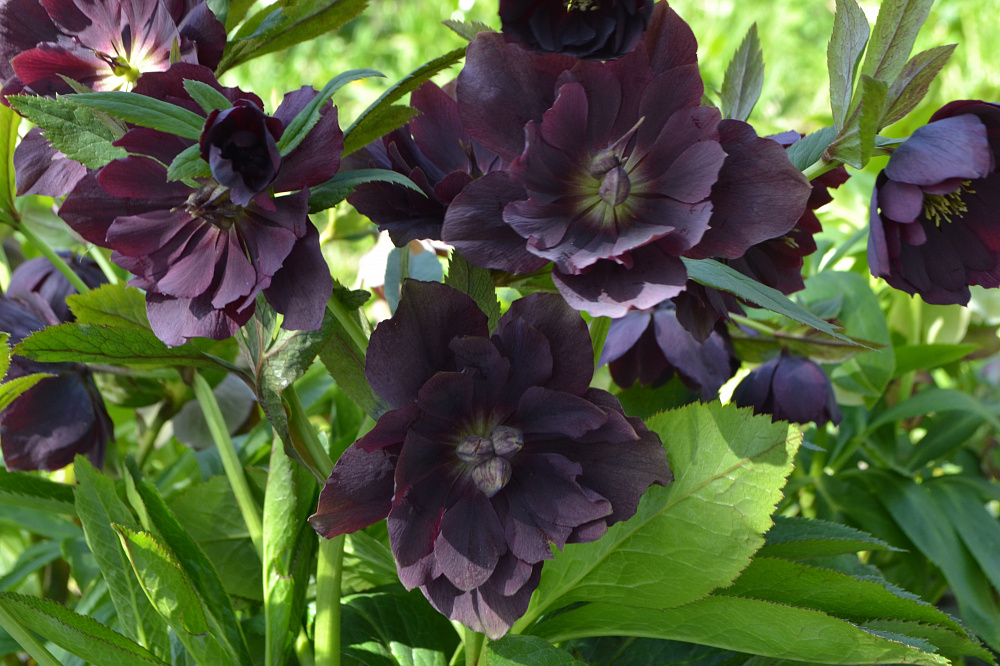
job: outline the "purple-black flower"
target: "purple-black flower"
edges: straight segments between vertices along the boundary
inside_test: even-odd
[[[634,49],[650,22],[653,10],[653,0],[521,0],[500,0],[499,12],[503,35],[527,48],[540,53],[556,53],[581,58],[604,60],[619,58]]]
[[[678,321],[675,307],[669,301],[650,310],[633,310],[621,318],[612,320],[599,363],[608,364],[613,380],[622,388],[629,388],[638,380],[641,386],[660,386],[677,374],[683,382],[693,390],[699,391],[703,400],[711,400],[726,381],[736,372],[740,364],[724,326],[717,326],[704,342],[697,341]]]
[[[932,116],[928,124],[916,130],[910,138],[896,148],[877,180],[871,203],[868,259],[872,274],[885,279],[891,286],[911,294],[917,294],[931,304],[966,304],[970,297],[969,286],[1000,287],[1000,175],[997,171],[997,157],[1000,152],[1000,105],[977,101],[955,101],[943,107]]]
[[[732,400],[737,406],[753,408],[755,414],[771,414],[773,419],[803,424],[814,422],[819,426],[831,421],[836,425],[843,418],[836,401],[831,381],[825,371],[816,362],[784,351],[780,356],[752,370],[734,390]]]
[[[80,363],[41,363],[13,354],[5,381],[36,373],[50,374],[18,397],[0,415],[0,442],[5,466],[11,470],[58,469],[70,463],[77,454],[88,454],[95,465],[102,466],[107,441],[113,437],[113,425],[89,370]],[[33,332],[72,319],[64,299],[76,290],[45,258],[39,258],[24,263],[13,272],[8,292],[0,297],[0,329],[10,335],[9,344],[16,344]],[[104,281],[95,264],[87,259],[72,259],[68,263],[90,287]]]
[[[230,199],[237,205],[246,206],[253,196],[265,189],[276,177],[281,160],[276,141],[282,136],[284,125],[278,118],[267,116],[253,100],[238,98],[230,109],[212,111],[206,120],[200,140],[200,150],[202,158],[209,163],[213,177],[220,184],[230,188]]]
[[[287,95],[272,117],[262,115],[259,97],[231,88],[222,88],[206,68],[179,63],[166,72],[146,74],[134,91],[178,104],[204,114],[183,88],[183,79],[194,79],[213,86],[234,103],[230,116],[216,115],[203,136],[216,178],[198,178],[195,186],[167,179],[166,166],[193,142],[146,128],[131,129],[117,143],[131,154],[84,178],[62,204],[59,215],[86,240],[113,249],[112,260],[136,276],[130,283],[145,290],[148,317],[156,335],[169,345],[177,345],[196,335],[220,339],[229,337],[253,315],[256,296],[261,292],[276,311],[284,315],[282,326],[291,330],[313,330],[320,327],[333,281],[319,247],[318,232],[308,218],[309,188],[327,180],[337,173],[343,141],[335,107],[324,105],[320,119],[303,142],[274,165],[277,173],[265,175],[274,156],[269,147],[284,127],[318,93],[308,86]],[[256,121],[249,151],[233,145],[245,114]],[[214,138],[225,148],[215,152]],[[276,197],[271,192],[291,194]]]
[[[372,388],[393,408],[381,416],[373,430],[349,448],[337,463],[323,491],[311,524],[325,537],[356,531],[385,517],[401,583],[408,588],[419,587],[439,612],[493,638],[503,635],[524,612],[539,581],[543,561],[552,558],[550,544],[596,541],[612,523],[631,517],[649,484],[666,484],[672,479],[661,442],[639,419],[626,417],[614,396],[590,387],[594,356],[584,321],[554,294],[535,294],[514,302],[490,337],[486,317],[469,297],[443,284],[407,281],[397,313],[374,331],[368,349],[365,371]]]

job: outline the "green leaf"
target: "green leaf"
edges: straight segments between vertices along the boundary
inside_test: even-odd
[[[793,426],[728,405],[698,403],[657,415],[647,425],[662,438],[676,479],[667,487],[653,486],[646,492],[633,518],[612,526],[604,537],[594,543],[569,545],[543,568],[541,581],[527,613],[515,628],[526,626],[539,616],[576,601],[596,601],[656,609],[676,607],[704,598],[712,590],[730,584],[764,543],[763,534],[773,525],[770,516],[778,500],[801,436]]]
[[[897,346],[894,349],[896,365],[893,375],[894,379],[917,370],[928,370],[943,366],[961,360],[971,353],[979,349],[978,345],[970,344],[916,344]]]
[[[689,278],[703,285],[729,292],[740,298],[828,334],[840,340],[853,344],[858,344],[837,332],[837,328],[797,305],[778,291],[759,283],[724,264],[712,259],[694,260],[683,258]]]
[[[750,599],[711,596],[706,599],[678,607],[651,612],[647,609],[606,603],[593,603],[558,615],[536,627],[533,633],[554,643],[595,634],[656,637],[707,645],[779,659],[789,659],[814,664],[913,664],[932,666],[945,666],[948,662],[940,656],[929,654],[865,631],[847,621],[817,611]]]
[[[860,78],[859,92],[856,97],[857,101],[848,120],[836,139],[828,147],[827,152],[830,156],[858,169],[865,168],[874,151],[877,132],[885,110],[888,91],[888,85],[863,73]]]
[[[472,42],[478,32],[496,32],[493,28],[485,23],[478,21],[460,21],[448,19],[440,22],[468,41]]]
[[[747,33],[726,69],[721,92],[721,102],[723,117],[746,121],[749,117],[760,96],[763,84],[764,62],[756,23],[754,23]]]
[[[185,89],[194,101],[198,103],[207,115],[216,110],[224,110],[232,107],[232,103],[220,92],[213,87],[203,82],[191,79],[184,79],[182,83]]]
[[[921,422],[921,427],[927,431],[925,436],[915,445],[911,454],[904,461],[905,468],[914,472],[934,462],[949,456],[968,442],[984,423],[983,419],[975,413],[961,412],[946,412],[939,415],[925,418]]]
[[[167,181],[173,181],[200,178],[206,178],[212,175],[210,167],[206,161],[202,159],[199,144],[194,144],[179,153],[168,166],[167,173]]]
[[[534,636],[514,635],[507,635],[499,640],[488,642],[485,653],[485,661],[491,666],[563,666],[580,663],[568,652],[553,645],[549,642]]]
[[[823,520],[798,517],[774,516],[774,525],[765,535],[766,545],[757,552],[757,557],[780,557],[792,560],[798,560],[875,550],[899,550],[869,534],[842,524]]]
[[[836,0],[836,11],[832,35],[827,50],[827,60],[830,78],[830,90],[831,104],[835,126],[838,130],[844,127],[854,90],[854,83],[861,56],[868,41],[870,30],[866,16],[854,0]]]
[[[44,130],[44,135],[54,148],[91,169],[97,169],[116,159],[126,157],[128,152],[123,148],[115,146],[111,142],[121,138],[97,118],[94,111],[75,102],[73,96],[62,96],[57,99],[24,95],[12,95],[7,98],[12,107]]]
[[[945,510],[949,516],[958,534],[994,587],[1000,591],[1000,559],[996,558],[1000,550],[1000,522],[985,508],[984,503],[974,490],[957,484],[947,483],[946,478],[939,482],[933,481],[926,483],[927,490]]]
[[[15,588],[29,576],[61,557],[62,553],[60,542],[53,540],[46,540],[33,544],[22,551],[15,562],[0,578],[0,592],[4,592]]]
[[[131,569],[129,561],[119,544],[118,536],[111,523],[139,529],[134,517],[117,495],[112,480],[98,471],[83,456],[77,456],[73,467],[79,484],[75,489],[77,512],[83,528],[87,543],[95,557],[105,580],[121,626],[126,635],[161,658],[167,658],[169,654],[167,631],[162,620],[143,592]]]
[[[40,381],[53,375],[46,373],[33,373],[33,374],[22,376],[0,384],[0,411],[4,410],[19,397],[30,389]]]
[[[368,0],[299,0],[295,2],[283,2],[276,8],[267,7],[258,15],[247,21],[254,30],[252,34],[246,35],[247,24],[238,32],[235,40],[230,40],[215,73],[219,74],[239,64],[263,55],[288,48],[296,44],[314,39],[324,34],[338,29],[349,21],[361,14],[367,5]],[[227,20],[227,29],[234,27]]]
[[[793,165],[800,170],[804,170],[822,158],[828,146],[837,134],[837,129],[831,126],[820,129],[806,136],[789,146],[786,152]]]
[[[860,627],[866,631],[875,632],[885,632],[923,639],[937,647],[942,654],[954,662],[956,657],[973,656],[990,664],[995,663],[995,657],[976,640],[937,625],[930,625],[902,620],[878,619],[863,623]]]
[[[405,175],[390,170],[374,168],[340,172],[331,179],[316,187],[311,188],[309,202],[311,214],[333,207],[348,197],[357,185],[372,182],[385,182],[397,184],[423,194],[417,185]]]
[[[10,108],[0,103],[0,218],[4,217],[13,218],[15,209],[14,200],[16,195],[15,176],[13,165],[13,155],[18,139],[18,127],[22,118]]]
[[[888,409],[868,424],[868,430],[872,431],[886,424],[919,416],[952,411],[961,411],[974,414],[1000,430],[1000,420],[996,415],[997,408],[984,405],[980,400],[962,391],[952,389],[928,388]]]
[[[465,48],[458,48],[423,65],[404,77],[387,90],[355,119],[345,132],[344,154],[347,155],[364,146],[398,126],[388,128],[378,119],[378,113],[396,103],[406,94],[414,90],[436,74],[453,65],[465,56]],[[398,115],[392,121],[398,120]]]
[[[365,127],[360,131],[353,132],[345,138],[344,155],[348,155],[361,149],[370,143],[406,124],[415,116],[419,114],[417,110],[409,106],[400,104],[392,104],[383,106],[373,111],[367,116]]]
[[[497,298],[491,271],[473,265],[455,250],[450,257],[448,273],[445,283],[470,296],[487,316],[489,329],[492,333],[497,325],[500,315],[500,304]]]
[[[421,594],[417,591],[404,592],[397,587],[394,591],[362,594],[346,597],[342,605],[342,629],[341,642],[344,654],[364,664],[410,664],[414,666],[447,666],[458,645],[458,636],[446,618],[433,610]]]
[[[371,588],[398,583],[398,575],[395,561],[388,546],[362,531],[346,535],[343,565],[344,573],[343,590],[353,592],[360,592]]]
[[[317,95],[289,122],[277,144],[282,157],[286,156],[300,144],[320,119],[322,108],[340,88],[351,82],[370,77],[384,77],[380,72],[370,69],[355,69],[343,73],[331,79]]]
[[[885,0],[880,6],[877,20],[862,69],[862,74],[873,78],[877,81],[889,84],[893,83],[901,73],[908,59],[916,37],[930,10],[934,0]]]
[[[93,324],[149,331],[150,327],[146,313],[145,298],[141,291],[120,282],[116,284],[106,284],[82,294],[75,294],[67,297],[67,303],[79,324]]]
[[[72,486],[52,481],[36,475],[24,472],[9,472],[0,468],[0,505],[10,505],[43,510],[66,515],[74,516],[76,512]]]
[[[53,601],[9,593],[1,593],[0,605],[15,616],[26,626],[60,647],[92,664],[146,664],[166,666],[166,663],[138,644],[87,616],[78,614]]]
[[[90,108],[96,109],[133,124],[165,132],[189,139],[199,140],[205,118],[185,108],[139,94],[119,91],[106,91],[71,95],[69,99]]]
[[[936,47],[922,52],[911,58],[897,78],[891,83],[888,93],[888,108],[879,124],[880,128],[893,124],[904,117],[917,106],[927,93],[930,85],[950,58],[957,45],[953,44]]]

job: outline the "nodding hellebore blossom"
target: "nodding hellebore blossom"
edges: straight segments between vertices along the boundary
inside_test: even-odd
[[[614,523],[633,516],[641,496],[651,484],[668,484],[672,478],[661,442],[639,419],[626,417],[614,396],[589,386],[593,372],[593,351],[585,322],[555,294],[534,294],[514,302],[490,336],[487,319],[471,298],[444,284],[406,281],[397,313],[374,330],[366,357],[366,375],[374,391],[391,406],[372,430],[344,452],[327,481],[311,524],[325,538],[356,531],[387,517],[390,543],[401,582],[408,588],[418,587],[440,613],[494,639],[504,634],[524,612],[540,578],[543,561],[552,558],[551,545],[595,541]]]
[[[335,106],[325,104],[317,123],[303,142],[282,158],[274,147],[284,128],[318,93],[308,86],[286,95],[272,118],[264,114],[259,97],[236,89],[221,87],[207,68],[178,62],[165,72],[145,74],[134,91],[205,114],[186,92],[182,81],[189,78],[212,86],[234,104],[231,108],[212,113],[206,120],[199,149],[209,163],[213,178],[198,178],[193,186],[183,181],[168,181],[165,165],[195,142],[147,128],[130,129],[117,143],[131,153],[86,176],[65,199],[59,215],[86,240],[113,250],[112,261],[136,276],[129,283],[145,290],[148,317],[155,334],[168,345],[179,345],[194,336],[227,339],[252,316],[259,293],[284,317],[282,327],[291,330],[314,330],[320,327],[333,282],[320,249],[318,233],[308,218],[309,188],[330,179],[338,170],[343,141]]]
[[[1000,173],[996,172],[1000,145],[1000,105],[972,100],[952,102],[938,110],[927,125],[917,129],[910,138],[896,148],[883,171],[878,175],[871,203],[868,259],[872,274],[885,279],[890,285],[933,304],[967,304],[970,298],[969,286],[1000,287]]]
[[[36,373],[50,374],[18,397],[0,415],[0,446],[6,468],[10,470],[52,470],[66,466],[79,454],[88,454],[96,466],[102,466],[107,442],[113,435],[113,425],[89,370],[83,364],[35,362],[19,355],[13,355],[4,382]],[[0,299],[0,329],[10,335],[9,344],[16,344],[35,331],[74,319],[65,302],[66,296],[76,293],[70,282],[43,257],[24,262],[13,272],[8,290]],[[72,259],[67,262],[88,286],[95,287],[104,282],[103,276],[90,259]]]
[[[770,414],[774,419],[803,424],[814,422],[819,426],[832,421],[836,426],[841,421],[842,415],[836,401],[830,378],[820,366],[812,360],[784,351],[779,357],[763,364],[751,371],[733,391],[732,402],[741,407],[752,407],[755,414]]]
[[[608,60],[623,56],[634,48],[650,22],[654,0],[528,0],[500,0],[499,12],[504,36],[531,50],[541,53],[556,53],[580,58]]]

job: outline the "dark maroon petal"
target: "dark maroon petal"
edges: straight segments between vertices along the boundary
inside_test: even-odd
[[[387,231],[395,246],[403,247],[413,240],[429,239],[436,240],[442,237],[442,221],[445,215],[446,206],[433,194],[429,196],[395,183],[373,182],[358,185],[347,201],[359,212],[368,217],[382,231]],[[417,169],[407,174],[411,180],[426,182],[426,177]],[[389,164],[382,164],[378,168],[388,168]],[[360,150],[351,156],[359,155]]]
[[[966,180],[983,178],[995,168],[995,158],[987,140],[987,128],[976,115],[964,114],[935,121],[919,128],[913,132],[912,136],[896,148],[885,167],[885,173],[891,180],[918,185],[929,186],[951,178]],[[905,221],[890,215],[894,219]]]
[[[376,449],[403,443],[409,429],[415,422],[419,415],[419,409],[412,403],[401,408],[385,412],[378,420],[372,430],[357,441],[354,445],[366,451],[372,451]]]
[[[214,178],[221,184],[231,189],[230,195],[233,202],[240,206],[246,206],[252,197],[272,183],[276,176],[281,160],[276,144],[281,132],[281,124],[265,115],[260,107],[247,100],[239,100],[229,109],[212,111],[205,123],[200,139],[201,158],[209,163]]]
[[[193,337],[204,337],[220,340],[232,337],[240,327],[246,323],[253,314],[253,306],[241,311],[232,306],[222,310],[213,308],[208,295],[193,299],[176,298],[147,292],[146,298],[147,314],[152,330],[160,340],[169,346],[177,346],[183,344]]]
[[[448,346],[454,355],[456,368],[465,373],[471,374],[473,386],[472,400],[474,405],[485,412],[496,409],[496,405],[505,389],[509,387],[511,379],[512,360],[503,357],[495,344],[488,338],[467,336],[454,338]]]
[[[199,64],[214,70],[221,60],[226,42],[226,32],[225,28],[208,6],[207,2],[198,2],[181,21],[174,15],[174,19],[178,24],[178,31],[181,36],[195,43],[197,50],[197,59]]]
[[[878,205],[884,215],[897,222],[906,223],[914,222],[923,212],[924,194],[918,185],[889,180],[877,190]]]
[[[57,74],[62,74],[89,87],[104,88],[101,84],[109,71],[108,66],[92,53],[69,42],[65,45],[44,43],[31,50],[22,52],[13,58],[10,63],[19,79],[35,94],[52,96],[57,93],[66,94],[74,92],[71,86]]]
[[[200,231],[206,224],[198,220],[194,220],[183,211],[158,210],[134,216],[119,216],[110,226],[107,233],[107,244],[113,246],[118,253],[126,256],[137,257],[141,263],[131,264],[127,269],[136,274],[161,273],[166,271],[184,250],[192,236]]]
[[[536,563],[553,558],[550,543],[558,539],[564,542],[569,533],[567,528],[543,519],[532,511],[524,493],[523,485],[517,477],[513,477],[500,493],[492,500],[503,525],[509,552],[527,563]]]
[[[613,508],[608,500],[580,486],[579,477],[583,471],[580,464],[556,453],[533,453],[523,454],[517,458],[514,475],[522,481],[521,487],[523,500],[530,507],[530,511],[545,521],[567,528],[562,536],[550,535],[557,547],[562,548],[573,528],[610,515]]]
[[[460,171],[467,171],[469,167],[469,157],[465,149],[468,139],[462,127],[457,100],[429,80],[412,92],[410,105],[422,112],[410,121],[410,130],[417,145],[429,161],[445,172]]]
[[[607,419],[605,412],[583,398],[571,394],[538,387],[530,387],[523,394],[514,417],[517,426],[527,435],[551,435],[577,438],[603,425]]]
[[[675,309],[659,308],[653,314],[655,338],[663,354],[684,378],[698,387],[704,400],[711,400],[722,386],[735,373],[731,356],[724,340],[718,333],[714,333],[703,343],[696,341],[688,331],[678,322]]]
[[[651,324],[651,312],[634,310],[629,312],[621,318],[613,319],[610,324],[599,362],[600,366],[620,358],[635,345],[644,332]]]
[[[72,229],[86,240],[102,247],[108,247],[106,238],[109,227],[116,218],[121,216],[136,215],[162,209],[164,205],[163,200],[137,199],[123,199],[107,193],[98,183],[96,173],[88,173],[77,185],[63,203],[59,210],[59,215]]]
[[[282,327],[288,330],[316,330],[320,328],[333,287],[332,275],[320,249],[318,232],[313,224],[308,222],[306,235],[297,241],[279,269],[271,279],[269,287],[264,290],[264,295],[276,311],[284,315]]]
[[[485,583],[492,575],[499,559],[508,550],[503,528],[490,501],[480,492],[472,491],[445,512],[441,520],[439,532],[434,544],[436,567],[460,590],[471,590]]]
[[[276,192],[291,191],[318,185],[332,178],[338,171],[343,150],[343,133],[339,126],[337,108],[328,102],[322,106],[320,119],[307,136],[292,152],[282,158],[281,167],[273,186]],[[295,92],[286,94],[281,106],[275,111],[275,117],[283,119],[282,107],[289,104],[294,108],[311,100],[318,92],[307,86]],[[291,120],[283,120],[287,124]]]
[[[454,423],[458,422],[471,412],[473,401],[474,381],[472,375],[462,372],[438,372],[428,379],[421,387],[417,396],[417,404],[423,413],[449,423]]]
[[[493,344],[509,361],[510,370],[500,400],[504,411],[508,414],[513,412],[526,389],[532,386],[541,386],[547,383],[553,374],[553,359],[550,341],[543,333],[520,318],[513,318],[502,319],[492,339]]]
[[[699,244],[685,255],[695,258],[719,257],[734,258],[741,256],[750,246],[787,233],[801,216],[811,190],[808,179],[791,164],[784,149],[777,142],[757,136],[752,127],[743,122],[726,119],[719,124],[720,139],[727,156],[711,195],[713,210],[710,227]]]
[[[773,400],[772,383],[779,359],[775,359],[765,363],[751,371],[736,387],[733,392],[732,400],[738,407],[752,407],[755,413],[771,413],[773,406]]]
[[[830,420],[836,425],[840,420],[841,416],[835,402],[832,402],[834,413],[827,412],[833,393],[833,389],[829,378],[821,368],[810,360],[789,355],[780,359],[773,378],[774,418],[799,423],[814,421],[820,426]]]
[[[152,200],[160,199],[162,208],[171,208],[184,202],[193,190],[181,181],[167,181],[165,168],[159,163],[151,159],[137,155],[130,155],[129,157],[113,161],[98,172],[97,179],[102,189],[110,195],[121,198]]]
[[[630,1],[606,0],[586,6],[555,2],[531,2],[524,0],[501,0],[500,11],[503,33],[507,38],[540,53],[560,53],[576,57],[603,60],[618,58],[634,49],[650,20],[653,10],[653,0],[638,0]]]
[[[465,335],[488,335],[487,318],[470,298],[447,285],[409,280],[404,283],[400,303],[394,316],[380,324],[372,334],[366,358],[366,375],[374,391],[389,403],[390,407],[397,408],[414,399],[424,382],[440,370],[451,370],[451,355],[447,346],[452,338]]]
[[[430,573],[434,564],[433,547],[439,531],[446,498],[451,491],[451,485],[442,478],[405,489],[397,489],[387,521],[391,549],[397,564],[397,572],[403,585],[409,589],[426,584],[430,578]]]
[[[385,518],[391,510],[394,483],[393,476],[399,453],[398,446],[365,451],[356,445],[348,448],[337,462],[320,495],[317,511],[309,518],[310,525],[323,537],[332,538],[341,534],[355,532]]]
[[[296,244],[307,237],[308,228],[312,226],[308,219],[308,189],[274,200],[275,209],[269,211],[253,205],[243,211],[243,217],[238,220],[239,233],[251,262],[257,271],[259,283],[266,285],[285,263]]]
[[[697,41],[691,29],[667,3],[657,2],[649,26],[640,44],[648,54],[650,66],[655,73],[659,74],[678,67],[697,63]]]
[[[70,192],[87,173],[87,167],[67,157],[53,148],[43,136],[39,127],[30,130],[21,141],[15,150],[13,160],[17,193],[20,196],[31,194],[54,197],[61,197]]]
[[[0,3],[0,84],[6,85],[13,73],[10,61],[16,54],[34,48],[37,44],[54,41],[59,37],[59,31],[52,23],[46,11],[37,0],[6,0]]]

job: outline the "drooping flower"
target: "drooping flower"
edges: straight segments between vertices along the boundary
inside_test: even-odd
[[[408,588],[419,587],[439,612],[493,638],[503,635],[524,611],[539,580],[543,561],[552,557],[550,545],[598,540],[610,524],[631,517],[648,485],[669,483],[671,476],[660,440],[638,419],[625,417],[615,397],[589,386],[593,365],[592,346],[584,321],[554,294],[535,294],[514,302],[490,337],[486,317],[470,298],[443,284],[407,281],[397,313],[374,331],[367,352],[366,374],[375,392],[391,406],[368,435],[357,441],[337,462],[310,522],[326,538],[354,531],[387,517],[391,545],[401,582]]]
[[[633,310],[621,318],[612,320],[599,363],[608,364],[613,380],[622,388],[629,388],[638,380],[641,386],[659,386],[670,380],[676,373],[686,385],[700,393],[703,400],[711,400],[722,386],[738,369],[740,362],[735,356],[731,342],[724,326],[718,326],[704,342],[699,342],[678,322],[675,307],[668,302],[646,311]]]
[[[819,426],[831,421],[836,425],[843,418],[836,401],[830,378],[822,368],[812,360],[784,351],[779,357],[765,363],[751,371],[748,375],[733,391],[732,401],[740,407],[752,407],[755,414],[771,414],[773,419],[803,424],[814,422]]]
[[[174,103],[204,114],[183,88],[183,79],[194,79],[213,86],[234,103],[233,113],[224,117],[221,113],[206,121],[202,150],[209,155],[214,177],[197,179],[197,188],[180,181],[168,181],[165,166],[193,142],[146,128],[131,129],[118,143],[131,153],[83,179],[63,203],[59,215],[88,241],[114,250],[111,260],[137,276],[129,283],[146,291],[147,312],[155,334],[169,345],[177,345],[196,335],[220,339],[229,337],[253,315],[256,296],[261,292],[277,312],[284,314],[283,327],[292,330],[314,330],[320,326],[333,283],[320,249],[318,233],[308,218],[309,188],[330,179],[338,170],[343,141],[335,107],[325,105],[320,119],[303,142],[273,166],[270,147],[285,126],[318,93],[309,87],[287,94],[272,118],[263,115],[261,101],[253,94],[220,86],[207,68],[179,63],[166,72],[146,74],[134,91]],[[253,131],[238,128],[245,114],[257,120]],[[245,140],[250,144],[246,150],[236,145]],[[291,194],[275,197],[270,192]]]
[[[966,304],[970,297],[969,286],[1000,287],[1000,173],[996,172],[1000,148],[1000,105],[976,101],[955,101],[943,107],[932,116],[928,124],[916,130],[910,138],[896,148],[877,180],[871,203],[868,259],[872,274],[885,279],[891,286],[911,294],[917,294],[931,304]]]
[[[568,2],[560,0],[500,0],[499,12],[503,35],[527,48],[540,53],[555,53],[581,58],[607,60],[618,58],[633,50],[651,21],[654,0],[572,0]]]
[[[102,466],[107,442],[113,435],[113,425],[89,370],[80,363],[41,363],[13,354],[5,381],[36,373],[50,374],[18,397],[0,415],[0,447],[6,467],[11,470],[54,470],[68,465],[77,454],[88,454],[96,466]],[[9,344],[14,345],[35,331],[72,319],[64,299],[76,290],[46,259],[38,258],[24,263],[13,272],[8,292],[0,297],[0,330],[10,334]],[[104,281],[95,264],[88,259],[72,259],[68,263],[90,287]]]
[[[775,142],[757,136],[747,123],[722,119],[718,109],[701,106],[703,87],[697,67],[695,41],[689,27],[661,2],[640,45],[624,58],[606,64],[554,55],[540,56],[506,43],[498,34],[481,33],[470,46],[457,89],[461,117],[469,134],[510,164],[509,170],[488,174],[468,185],[453,201],[446,214],[442,236],[472,262],[480,266],[515,271],[492,246],[491,236],[507,225],[523,238],[528,253],[554,262],[553,281],[572,307],[597,315],[620,317],[631,308],[649,308],[683,291],[687,276],[680,256],[737,258],[750,246],[790,231],[801,213],[808,195],[808,182]]]

